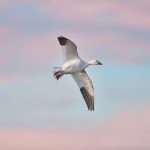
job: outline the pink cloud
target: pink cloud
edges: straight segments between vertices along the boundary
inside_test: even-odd
[[[53,57],[56,55],[57,55],[57,51],[55,51],[58,46],[59,46],[56,37],[57,39],[56,35],[52,35],[54,36],[47,34],[39,34],[37,35],[28,37],[24,37],[21,41],[21,45],[25,46],[23,48],[23,50],[22,55],[27,58],[32,59],[36,59],[40,61]]]
[[[91,51],[95,51],[96,53],[101,54],[101,57],[105,57],[114,61],[118,61],[122,63],[140,63],[148,60],[150,45],[138,36],[133,37],[121,35],[121,33],[115,32],[110,30],[110,32],[108,31],[102,32],[103,28],[108,28],[115,25],[120,25],[124,27],[129,27],[142,30],[146,30],[150,28],[149,13],[144,8],[149,5],[149,1],[144,0],[144,1],[131,2],[115,1],[96,1],[87,0],[89,1],[80,0],[82,1],[77,0],[69,1],[70,0],[62,1],[54,0],[50,1],[44,0],[40,0],[37,2],[27,0],[27,1],[24,0],[18,3],[25,5],[31,5],[37,7],[40,12],[43,16],[49,16],[49,20],[50,19],[58,20],[63,22],[67,22],[71,25],[65,29],[59,28],[51,32],[42,34],[39,33],[28,36],[16,35],[11,29],[7,29],[0,28],[1,34],[3,39],[2,46],[6,49],[14,47],[15,50],[18,49],[18,54],[22,61],[27,62],[32,62],[31,65],[39,67],[43,62],[47,63],[56,57],[61,57],[61,49],[56,38],[57,36],[62,35],[66,36],[74,41],[77,45],[81,54],[91,55]],[[6,64],[6,58],[2,58],[0,62],[4,67],[4,61]],[[106,20],[102,21],[101,18],[105,18],[106,16]],[[109,16],[107,20],[106,14]],[[103,48],[108,49],[103,51]],[[18,1],[13,1],[17,3]],[[88,30],[91,29],[91,31]]]
[[[56,129],[30,129],[26,128],[6,129],[0,129],[0,149],[11,150],[25,149],[32,150],[40,150],[44,149],[45,150],[52,149],[56,150],[71,149],[75,150],[76,149],[80,150],[87,149],[115,149],[119,148],[120,149],[126,148],[127,149],[139,149],[150,148],[150,142],[149,144],[150,134],[150,122],[149,120],[150,110],[148,106],[144,106],[146,107],[129,110],[126,110],[118,115],[118,117],[113,118],[97,124],[97,127],[93,128],[86,128],[75,129],[77,128],[71,129],[62,128]]]
[[[6,1],[0,0],[0,5],[1,3],[0,8],[0,10],[4,9],[8,6],[9,6],[10,3],[9,0],[4,0]]]
[[[126,32],[132,35],[132,37],[123,33],[123,34],[110,30],[110,32],[98,32],[101,31],[106,27],[106,29],[112,26],[112,27],[116,26],[122,27],[121,31],[125,32],[123,28],[132,29],[136,31],[146,31],[150,29],[149,13],[147,10],[143,9],[149,5],[149,1],[126,2],[124,1],[87,1],[85,4],[85,1],[69,1],[61,2],[56,0],[51,2],[45,1],[45,3],[42,3],[41,8],[44,11],[51,17],[49,18],[54,18],[60,20],[64,22],[69,22],[72,26],[71,30],[70,28],[60,32],[70,34],[70,37],[75,40],[81,49],[87,54],[87,48],[90,49],[101,48],[99,47],[110,49],[110,51],[104,52],[106,55],[101,57],[110,57],[110,59],[123,63],[127,63],[132,64],[141,63],[148,60],[150,46],[148,42],[145,42],[141,36],[135,36],[134,33]],[[48,9],[50,5],[53,6],[52,9]],[[67,9],[66,6],[70,6]],[[65,10],[61,8],[66,8]],[[108,15],[108,17],[104,15]],[[104,19],[103,21],[100,19]],[[88,30],[91,29],[91,31]]]
[[[25,79],[25,75],[23,74],[19,74],[15,75],[17,74],[10,75],[12,74],[9,75],[5,74],[1,74],[0,77],[0,85],[3,85],[1,86],[5,85],[9,85],[17,82]]]
[[[72,0],[74,1],[65,0],[67,1],[57,1],[59,0],[53,1],[47,1],[45,0],[43,4],[43,1],[40,1],[41,7],[42,10],[48,13],[50,17],[54,17],[54,18],[66,21],[70,21],[71,22],[80,28],[81,26],[79,25],[84,24],[86,29],[86,27],[89,23],[92,24],[94,20],[95,22],[96,16],[101,15],[108,13],[110,14],[112,19],[114,19],[113,21],[109,22],[109,24],[119,24],[123,26],[131,27],[139,29],[143,29],[145,30],[150,29],[149,12],[145,9],[147,6],[147,10],[150,3],[150,2],[145,0],[146,1],[137,1],[133,2],[117,1],[78,1]],[[106,20],[102,22],[99,22],[104,25],[108,23]],[[52,6],[50,10],[49,6]],[[92,21],[90,22],[89,21],[90,19]],[[87,20],[88,22],[88,24],[87,25]],[[68,7],[65,6],[70,6]],[[100,25],[98,22],[97,23]]]
[[[146,6],[150,4],[150,2],[145,3],[143,0],[141,4],[141,1],[137,1],[139,2],[131,3],[127,2],[123,4],[120,3],[120,6],[117,6],[117,5],[113,8],[112,9],[113,12],[117,15],[118,19],[118,20],[122,26],[132,27],[132,28],[145,30],[146,31],[150,29],[150,20],[148,19],[149,17],[149,12],[148,12],[145,10],[144,9]]]
[[[19,2],[19,1],[15,0],[14,2],[18,3],[18,2],[24,5],[31,5],[36,7],[44,13],[50,16],[50,20],[52,18],[66,22],[66,21],[71,23],[77,27],[81,29],[81,25],[85,25],[85,27],[90,24],[93,25],[93,23],[99,25],[120,24],[123,26],[133,27],[134,28],[148,30],[150,26],[149,15],[149,6],[150,2],[147,0],[142,1],[140,0],[129,2],[131,1],[115,1],[117,0],[109,1],[102,1],[92,0],[94,1],[88,0],[89,1],[81,0],[71,0],[73,1],[65,0],[66,1],[53,0],[49,1],[45,0],[40,0],[37,2],[27,0],[27,1],[23,0]],[[104,14],[109,14],[111,15],[107,22],[105,19],[103,22],[99,22],[95,19],[97,19],[99,15],[106,15]],[[8,1],[1,1],[1,7],[4,7],[11,3],[7,0]]]
[[[5,62],[5,58],[3,56],[1,52],[0,55],[0,70],[3,65],[4,67]]]

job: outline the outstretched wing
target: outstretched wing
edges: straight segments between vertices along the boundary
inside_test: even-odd
[[[92,82],[85,71],[85,70],[83,71],[78,73],[72,74],[73,79],[74,79],[79,87],[83,97],[86,103],[89,110],[93,111],[94,109],[94,91],[93,87]]]
[[[61,36],[57,38],[59,39],[58,40],[60,44],[62,47],[63,59],[64,63],[68,61],[70,61],[74,59],[79,58],[77,50],[77,46],[70,40],[62,36]]]

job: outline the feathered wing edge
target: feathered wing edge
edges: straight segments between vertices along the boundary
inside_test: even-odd
[[[79,56],[77,50],[77,46],[74,44],[76,43],[74,43],[70,40],[62,36],[59,36],[58,39],[59,43],[62,47],[63,62],[65,63],[72,60],[77,59],[79,59]]]
[[[80,87],[80,90],[85,101],[89,110],[94,111],[94,97],[90,95],[86,89],[87,88],[82,87],[81,89]]]
[[[77,73],[73,74],[72,76],[76,82],[80,89],[82,95],[85,101],[88,108],[88,110],[93,111],[94,111],[94,91],[92,82],[85,71],[84,69],[84,71]]]

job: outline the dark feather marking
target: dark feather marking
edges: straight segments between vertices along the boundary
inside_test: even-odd
[[[91,97],[90,95],[84,87],[83,87],[81,88],[80,89],[80,90],[86,103],[89,110],[94,110],[94,105],[90,99],[94,97]]]
[[[89,96],[85,89],[83,89],[83,96],[85,100],[86,104],[87,102],[88,110],[90,107],[90,101]]]
[[[81,88],[80,90],[86,103],[89,109],[89,104],[87,100],[86,102],[87,96],[84,88]]]
[[[64,46],[62,45],[66,45],[68,39],[62,36],[58,37],[58,40],[60,44],[60,45]]]

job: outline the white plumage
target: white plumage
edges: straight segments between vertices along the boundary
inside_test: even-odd
[[[85,68],[89,66],[90,65],[103,65],[99,61],[94,59],[88,62],[86,62],[79,57],[77,50],[77,46],[70,40],[62,36],[58,37],[58,39],[59,42],[62,47],[63,61],[63,65],[60,67],[54,67],[54,76],[57,80],[62,76],[65,74],[71,74],[73,78],[76,82],[79,87],[83,97],[86,103],[89,110],[94,110],[94,91],[93,87],[92,82],[85,71]]]

